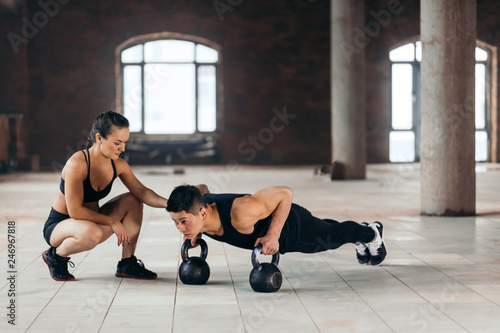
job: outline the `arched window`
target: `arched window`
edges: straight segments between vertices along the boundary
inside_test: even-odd
[[[130,120],[130,132],[151,135],[187,135],[212,132],[216,131],[217,127],[218,100],[217,96],[219,57],[218,50],[196,41],[177,39],[152,39],[120,49],[121,109],[124,115]]]
[[[390,162],[411,162],[420,160],[419,144],[420,140],[420,65],[422,54],[421,41],[415,41],[393,49],[389,55],[391,63],[391,111],[390,156]],[[476,59],[475,84],[476,88],[475,99],[476,134],[476,161],[489,161],[489,138],[487,112],[488,108],[487,97],[489,83],[488,74],[488,51],[476,46]]]

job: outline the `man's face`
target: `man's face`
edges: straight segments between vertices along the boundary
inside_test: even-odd
[[[203,207],[197,215],[190,214],[184,211],[178,212],[170,212],[170,216],[174,221],[177,228],[187,239],[191,239],[197,236],[198,234],[203,232],[203,211],[202,213]]]

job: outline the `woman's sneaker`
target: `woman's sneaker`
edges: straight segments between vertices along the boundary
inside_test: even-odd
[[[118,262],[117,269],[115,276],[121,278],[149,279],[157,279],[157,274],[145,268],[144,263],[139,259],[137,259],[134,255],[130,257],[123,259]]]
[[[375,237],[373,241],[369,243],[365,243],[369,251],[370,255],[370,261],[369,259],[371,265],[378,265],[383,262],[387,254],[386,248],[383,241],[383,224],[379,222],[375,222],[367,226],[373,229],[375,233]]]
[[[68,272],[68,263],[73,269],[74,265],[73,262],[71,262],[69,257],[62,257],[56,254],[56,248],[52,247],[46,251],[42,253],[42,258],[47,265],[49,269],[50,274],[53,279],[57,281],[71,281],[76,280],[74,276]]]
[[[355,243],[356,251],[356,256],[360,264],[367,264],[369,261],[370,257],[370,253],[365,243],[357,242]],[[361,224],[367,227],[368,227],[368,223],[365,222],[361,223]]]

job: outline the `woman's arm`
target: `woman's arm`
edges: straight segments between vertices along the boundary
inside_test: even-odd
[[[207,194],[205,193],[210,193],[209,189],[208,189],[207,185],[203,184],[199,184],[199,185],[194,186],[197,187],[200,191],[202,195]]]
[[[85,220],[94,222],[103,225],[107,225],[111,227],[118,238],[118,245],[130,242],[130,237],[120,221],[109,216],[98,213],[98,212],[83,206],[84,191],[83,187],[83,183],[87,175],[87,167],[83,159],[79,160],[78,156],[76,155],[68,160],[64,169],[65,187],[65,198],[68,214],[72,218],[76,220]]]
[[[161,208],[166,208],[167,204],[167,199],[162,197],[157,194],[152,190],[146,187],[136,178],[127,162],[120,158],[115,163],[117,169],[117,173],[120,178],[124,184],[129,190],[133,194],[142,202],[147,205],[152,207]]]

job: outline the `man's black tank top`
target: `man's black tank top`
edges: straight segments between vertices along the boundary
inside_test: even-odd
[[[267,233],[272,217],[271,215],[264,219],[257,221],[254,227],[254,231],[249,234],[242,234],[235,229],[232,224],[230,214],[233,202],[236,198],[244,196],[246,194],[213,194],[209,193],[202,196],[207,204],[215,203],[218,211],[223,231],[223,235],[220,236],[216,235],[212,235],[205,233],[204,234],[213,239],[227,243],[237,247],[248,249],[253,249],[255,244],[256,239],[263,236]]]

